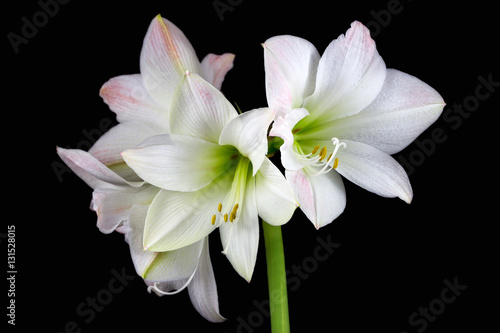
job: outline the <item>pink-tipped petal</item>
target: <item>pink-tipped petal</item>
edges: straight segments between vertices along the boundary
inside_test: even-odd
[[[311,112],[311,120],[321,117],[322,123],[332,120],[355,114],[370,104],[381,90],[386,74],[385,63],[377,52],[375,42],[370,36],[370,32],[361,22],[353,22],[349,30],[331,43],[324,52],[319,63],[314,94],[307,99],[304,106]]]
[[[158,15],[152,21],[145,37],[140,59],[140,67],[144,85],[147,90],[155,101],[163,107],[169,108],[171,100],[177,86],[185,72],[202,73],[201,65],[191,44],[182,31],[171,22]]]
[[[202,69],[202,76],[210,83],[216,88],[220,90],[226,74],[230,70],[233,68],[233,63],[235,55],[230,53],[226,53],[222,55],[209,54],[203,59],[201,63]]]
[[[144,86],[142,77],[139,73],[132,75],[124,75],[112,78],[104,84],[100,90],[100,95],[104,101],[117,116],[117,121],[122,122],[129,120],[147,120],[168,126],[168,108],[159,106],[152,98]]]
[[[76,149],[66,149],[57,147],[57,152],[60,157],[71,169],[76,174],[90,186],[94,189],[99,187],[106,188],[118,186],[127,186],[138,187],[142,186],[145,182],[137,181],[128,181],[110,169],[90,154],[82,150]]]
[[[342,213],[346,204],[346,196],[343,182],[340,176],[337,172],[333,171],[321,175],[315,176],[311,174],[305,169],[293,170],[286,170],[286,177],[290,184],[303,212],[313,224],[317,230],[318,229],[330,223]]]

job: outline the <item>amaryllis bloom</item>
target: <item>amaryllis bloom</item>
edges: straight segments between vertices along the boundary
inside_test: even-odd
[[[186,70],[197,73],[219,89],[228,70],[232,69],[234,54],[226,54],[219,56],[210,53],[200,63],[193,48],[183,33],[172,23],[158,15],[151,23],[145,37],[140,59],[141,74],[118,76],[105,83],[101,89],[100,94],[112,111],[116,113],[119,124],[101,137],[88,152],[76,149],[57,148],[58,155],[73,171],[93,189],[91,207],[97,214],[97,226],[102,233],[117,231],[125,234],[125,238],[129,242],[136,271],[157,294],[162,294],[169,290],[188,287],[192,302],[197,310],[208,320],[219,321],[223,319],[218,313],[217,295],[213,273],[208,254],[208,239],[200,239],[198,243],[166,253],[161,253],[144,251],[143,246],[137,246],[139,237],[142,245],[142,234],[140,230],[144,230],[145,212],[161,189],[143,181],[123,160],[120,153],[137,145],[152,136],[169,133],[169,112],[173,94]]]
[[[253,110],[239,114],[219,91],[198,75],[187,72],[174,94],[170,112],[170,134],[156,136],[148,139],[135,148],[121,153],[126,163],[146,182],[162,189],[154,199],[147,213],[144,232],[144,248],[153,251],[172,251],[190,245],[203,239],[218,227],[225,254],[237,272],[249,282],[254,269],[259,241],[259,216],[271,225],[282,225],[290,219],[297,205],[286,179],[267,157],[267,130],[274,117],[274,112],[267,108]]]
[[[185,72],[188,71],[199,74],[219,90],[226,74],[233,66],[234,55],[229,53],[221,55],[208,54],[200,63],[192,46],[184,34],[174,24],[159,15],[152,20],[144,40],[140,58],[140,74],[124,75],[113,78],[104,84],[100,91],[100,95],[109,106],[112,111],[116,113],[119,124],[103,135],[89,151],[91,155],[121,174],[129,174],[131,170],[124,163],[120,153],[125,150],[135,146],[150,136],[169,133],[168,123],[170,104],[175,90]]]
[[[317,229],[331,222],[345,209],[346,196],[341,175],[352,182],[383,197],[398,197],[408,203],[412,200],[412,189],[406,172],[390,155],[401,151],[438,118],[444,106],[444,101],[435,90],[417,78],[394,69],[387,69],[367,28],[358,22],[353,22],[349,30],[331,43],[321,57],[316,49],[309,41],[293,36],[279,36],[268,39],[264,44],[267,101],[270,107],[276,111],[276,118],[269,135],[282,137],[284,144],[280,147],[282,164],[286,169],[286,177],[293,189],[302,210]]]

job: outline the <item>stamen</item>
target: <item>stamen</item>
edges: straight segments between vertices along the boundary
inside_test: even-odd
[[[334,151],[329,154],[327,159],[325,159],[327,155],[327,147],[323,146],[317,155],[313,156],[319,149],[320,145],[316,145],[312,150],[310,154],[297,154],[296,156],[303,162],[305,166],[314,167],[319,167],[320,169],[313,173],[313,176],[321,175],[330,171],[337,168],[339,163],[339,159],[335,157],[338,151],[341,147],[345,148],[347,146],[345,142],[340,142],[339,139],[334,137],[331,140],[334,147]]]
[[[320,158],[319,161],[322,161],[326,156],[327,152],[327,148],[325,147],[323,147],[320,152],[319,154]]]
[[[333,164],[332,168],[335,169],[338,167],[338,162],[339,164],[338,158],[335,158],[334,164]]]
[[[235,221],[237,217],[237,213],[239,206],[238,202],[234,205],[232,211],[224,214],[224,215],[221,214],[223,206],[222,203],[219,203],[217,209],[220,216],[224,221],[225,222],[229,222],[227,221],[233,222]],[[214,226],[217,220],[217,216],[218,215],[214,214],[211,219],[212,226],[213,224]],[[222,220],[217,226],[218,227],[221,223],[222,225]]]

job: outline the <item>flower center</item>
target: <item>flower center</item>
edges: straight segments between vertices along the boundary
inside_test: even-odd
[[[247,178],[252,176],[251,163],[247,157],[240,157],[234,175],[230,190],[223,202],[219,203],[217,207],[217,213],[212,216],[211,221],[212,225],[218,227],[225,223],[229,222],[229,226],[230,230],[227,242],[224,247],[222,253],[226,255],[230,244],[232,236],[233,226],[239,219],[240,214],[239,213],[241,204],[244,202],[245,191],[246,191]],[[229,207],[229,210],[225,210],[225,207]]]
[[[320,151],[320,145],[316,145],[313,149],[310,154],[303,154],[303,152],[297,153],[297,157],[307,166],[321,168],[311,175],[316,176],[321,175],[327,173],[333,169],[336,169],[340,161],[336,157],[337,152],[341,147],[345,148],[347,146],[345,142],[340,142],[339,138],[333,137],[331,140],[334,147],[333,152],[326,158],[328,153],[325,145]]]

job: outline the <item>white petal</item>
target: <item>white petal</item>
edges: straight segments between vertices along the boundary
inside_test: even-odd
[[[155,251],[171,251],[194,243],[205,237],[213,231],[216,226],[212,225],[212,216],[218,214],[217,208],[219,203],[222,203],[231,186],[231,177],[220,177],[206,187],[201,190],[193,192],[178,192],[162,190],[155,198],[152,203],[146,221],[144,246],[150,250]]]
[[[237,214],[240,216],[233,222],[226,222],[221,224],[220,229],[221,241],[228,259],[231,263],[236,272],[246,280],[250,282],[254,269],[256,261],[259,241],[259,222],[255,192],[255,178],[250,178],[247,182],[243,203],[239,205],[240,207]]]
[[[167,109],[170,107],[171,100],[177,86],[185,72],[202,73],[201,65],[192,46],[182,31],[171,22],[158,15],[152,21],[145,37],[140,59],[140,68],[144,85],[151,96],[158,104]]]
[[[148,266],[153,260],[156,254],[151,251],[144,251],[142,244],[142,237],[145,220],[149,206],[147,205],[135,205],[129,212],[129,217],[128,222],[129,232],[125,235],[125,239],[130,247],[131,255],[134,266],[138,275],[142,276]]]
[[[199,139],[191,137],[171,134],[157,137],[165,139],[164,144],[157,143],[146,146],[142,143],[140,147],[124,151],[122,155],[127,164],[143,179],[152,184],[163,189],[178,191],[195,191],[211,183],[213,179],[226,172],[230,169],[231,156],[237,153],[235,149],[224,147]]]
[[[197,242],[189,246],[174,251],[162,252],[145,251],[143,247],[143,237],[145,221],[149,205],[136,205],[131,209],[129,220],[130,231],[126,236],[127,242],[129,243],[132,257],[137,273],[145,279],[154,282],[158,282],[173,281],[188,278],[192,275],[197,268],[203,245],[203,241]]]
[[[153,252],[155,255],[142,273],[142,277],[150,281],[161,282],[182,279],[191,277],[197,268],[200,254],[201,252],[203,240],[201,240],[185,247],[173,251],[157,252]],[[148,252],[150,251],[145,251],[142,247],[142,251]]]
[[[206,319],[212,322],[221,322],[227,320],[220,315],[216,282],[209,254],[208,237],[203,240],[203,248],[195,275],[188,287],[188,290],[191,301],[196,310]]]
[[[120,123],[129,120],[148,120],[160,124],[168,128],[168,109],[160,106],[154,101],[145,88],[141,74],[135,74],[133,75],[124,75],[112,78],[104,84],[100,90],[100,95],[103,99],[105,103],[109,105],[110,109],[117,114],[117,118]]]
[[[370,36],[370,31],[359,22],[353,22],[346,35],[342,35],[328,46],[321,58],[319,63],[315,90],[313,95],[306,100],[304,107],[308,109],[311,114],[311,120],[321,117],[322,121],[327,121],[358,113],[373,101],[381,89],[385,78],[386,72],[385,64],[376,49],[375,43]]]
[[[263,44],[266,79],[266,90],[268,105],[276,111],[278,115],[284,115],[288,110],[301,107],[304,100],[307,96],[311,95],[314,89],[317,68],[320,56],[315,47],[308,41],[298,37],[290,36],[277,36],[269,39]]]
[[[230,145],[236,147],[241,154],[247,157],[251,160],[253,168],[253,175],[255,175],[262,163],[268,150],[267,135],[269,126],[273,120],[275,115],[274,111],[268,108],[261,108],[245,112],[232,119],[224,128],[220,136],[219,145]]]
[[[281,156],[281,160],[284,167],[289,170],[296,170],[305,167],[304,163],[297,158],[293,147],[294,141],[293,128],[301,119],[310,114],[305,108],[301,108],[297,109],[293,109],[287,112],[284,116],[277,116],[269,133],[272,136],[276,136],[281,137],[284,141],[283,145],[280,148]]]
[[[369,191],[384,197],[398,197],[410,204],[413,195],[411,186],[407,175],[403,167],[397,161],[387,154],[375,148],[365,144],[353,141],[345,140],[347,147],[344,149],[340,149],[337,155],[339,162],[338,166],[336,170],[347,179]]]
[[[389,154],[393,154],[402,150],[414,140],[439,117],[445,104],[441,96],[431,87],[414,76],[392,69],[388,69],[386,78],[383,88],[375,100],[367,107],[359,113],[353,116],[342,118],[332,123],[331,132],[340,138],[366,143]]]
[[[222,94],[222,93],[198,75],[194,74],[187,74],[182,79],[174,96],[171,108],[170,121],[171,133],[190,136],[202,139],[209,142],[218,143],[220,135],[224,127],[232,118],[236,117],[237,112]]]
[[[149,137],[168,133],[168,128],[163,126],[159,123],[155,123],[147,120],[128,120],[112,128],[102,136],[99,139],[89,150],[90,154],[106,165],[112,165],[124,162],[121,153],[126,150],[134,147]]]
[[[216,88],[220,90],[226,74],[229,70],[233,68],[233,63],[235,55],[230,53],[226,53],[222,55],[209,54],[203,59],[201,63],[203,74],[202,76],[211,84]]]
[[[142,186],[144,182],[132,181],[127,181],[107,167],[89,153],[78,149],[66,149],[57,147],[57,153],[61,158],[71,169],[76,174],[90,186],[94,189],[100,187],[128,186],[138,187]]]
[[[148,184],[146,184],[139,188],[128,187],[114,188],[98,188],[93,191],[92,196],[91,209],[95,211],[98,217],[97,226],[102,233],[110,233],[127,220],[131,209],[133,205],[149,205],[152,201],[159,190],[159,189]]]
[[[334,170],[324,174],[316,176],[312,175],[305,169],[298,170],[285,170],[286,177],[289,182],[298,201],[301,209],[317,229],[318,229],[330,223],[342,213],[346,204],[346,198],[345,189],[340,175]]]
[[[282,225],[289,221],[298,205],[294,197],[292,189],[283,175],[275,165],[267,158],[265,158],[260,169],[256,175],[256,197],[259,216],[265,221],[272,225]]]

